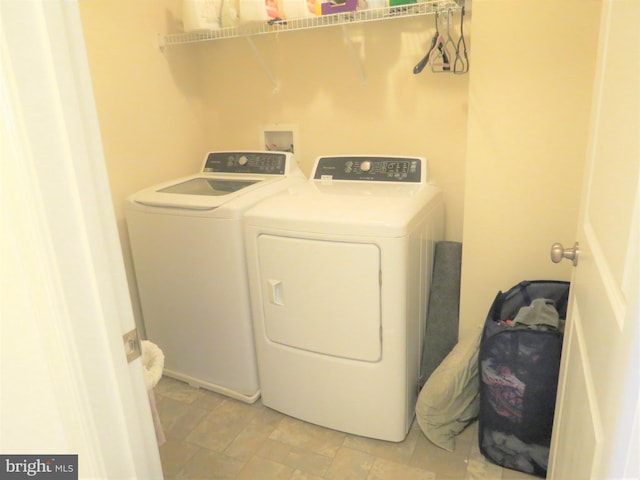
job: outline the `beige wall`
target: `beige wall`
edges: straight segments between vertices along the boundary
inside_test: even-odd
[[[204,114],[198,65],[193,52],[186,48],[172,59],[171,68],[158,47],[157,34],[173,28],[174,14],[179,14],[181,2],[176,0],[162,2],[155,0],[80,0],[80,7],[107,168],[137,324],[141,327],[139,308],[123,214],[123,205],[128,194],[155,183],[191,173],[199,167],[207,147],[204,124]]]
[[[171,65],[158,47],[157,35],[172,28],[174,16],[180,14],[180,0],[163,1],[145,0],[133,2],[126,0],[81,0],[80,5],[83,24],[108,171],[117,214],[121,218],[122,203],[126,196],[153,183],[193,172],[203,159],[207,143],[204,136],[206,112],[203,103],[198,64],[194,52],[188,49],[182,49],[171,57]]]
[[[433,34],[433,16],[425,16],[347,26],[346,30],[360,61],[355,60],[344,40],[341,27],[324,28],[255,37],[253,41],[278,85],[278,93],[244,39],[225,40],[199,46],[200,64],[208,85],[206,101],[210,118],[218,121],[207,124],[210,137],[216,139],[216,147],[241,148],[248,145],[259,149],[259,127],[265,124],[297,124],[300,133],[299,158],[303,170],[308,175],[316,157],[325,154],[396,154],[425,156],[429,163],[429,179],[444,190],[447,210],[447,238],[461,242],[466,144],[468,75],[435,74],[427,69],[420,75],[413,75],[413,67],[426,52]],[[219,124],[224,124],[224,140],[217,140]]]
[[[462,241],[468,76],[436,75],[428,71],[416,76],[411,70],[427,50],[432,33],[433,17],[427,16],[350,26],[346,29],[360,60],[356,62],[344,42],[342,29],[336,27],[255,37],[254,43],[278,84],[278,94],[245,39],[230,39],[203,44],[173,46],[160,53],[156,34],[181,31],[181,0],[79,0],[109,176],[136,316],[140,317],[122,207],[127,196],[144,187],[197,170],[207,149],[261,149],[259,130],[263,124],[297,124],[299,131],[299,161],[307,175],[316,156],[323,154],[372,153],[419,155],[429,158],[429,178],[446,192],[448,239]]]
[[[575,239],[579,201],[585,155],[599,21],[600,2],[575,0],[474,0],[474,45],[469,90],[469,120],[465,202],[463,267],[461,293],[461,336],[482,322],[497,291],[506,289],[524,279],[570,279],[571,263],[554,264],[549,261],[549,246],[557,240],[571,247]]]
[[[447,214],[446,239],[464,242],[461,312],[461,334],[481,322],[496,291],[526,278],[569,278],[570,266],[550,264],[547,250],[553,241],[573,243],[586,139],[599,13],[599,0],[473,0],[472,21],[464,27],[472,39],[470,75],[435,74],[427,70],[414,76],[411,69],[427,50],[433,30],[433,16],[406,18],[345,27],[360,61],[356,61],[344,42],[343,29],[334,27],[254,37],[253,41],[278,86],[277,91],[245,39],[229,39],[202,44],[174,46],[161,53],[157,46],[157,33],[180,31],[180,0],[80,0],[106,159],[128,271],[132,279],[121,206],[126,196],[150,184],[196,171],[206,149],[260,148],[259,127],[265,124],[296,124],[299,130],[299,161],[307,174],[317,154],[378,153],[421,155],[429,159],[429,177],[445,191]]]
[[[262,149],[258,130],[265,124],[297,124],[299,131],[298,159],[307,175],[316,156],[323,154],[372,153],[419,155],[429,159],[429,178],[446,192],[448,239],[461,241],[466,141],[468,75],[434,74],[427,69],[420,75],[413,75],[412,68],[427,50],[433,31],[433,16],[425,16],[347,26],[346,31],[354,46],[358,61],[346,45],[342,28],[334,27],[253,37],[262,58],[257,60],[245,39],[231,39],[199,44],[172,46],[161,53],[157,46],[157,33],[181,31],[181,0],[145,0],[131,3],[125,0],[80,0],[82,15],[108,169],[118,218],[122,219],[121,205],[127,195],[153,183],[197,170],[206,149]],[[455,32],[460,18],[457,14],[450,25]],[[278,87],[274,86],[268,75],[275,77]],[[271,72],[262,71],[261,60]]]

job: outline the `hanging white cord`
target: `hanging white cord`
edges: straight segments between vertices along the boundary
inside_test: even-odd
[[[348,46],[353,58],[353,60],[359,73],[362,87],[366,85],[366,78],[364,70],[361,59],[348,33],[348,31],[345,25],[341,25],[341,27],[345,44]]]
[[[251,36],[245,36],[246,39],[256,59],[274,87],[274,93],[278,94],[280,90],[277,81],[255,45],[253,41]]]

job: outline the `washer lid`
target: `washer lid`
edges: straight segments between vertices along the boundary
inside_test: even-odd
[[[202,173],[163,183],[140,191],[129,197],[132,203],[154,207],[162,207],[204,211],[216,209],[229,202],[256,190],[286,179],[300,179],[304,178],[298,167],[292,154],[283,152],[254,151],[207,152],[202,169]],[[271,189],[263,193],[274,193]],[[246,209],[248,204],[241,207]]]
[[[270,178],[249,176],[223,178],[220,174],[215,176],[201,175],[187,177],[158,185],[138,192],[132,198],[135,203],[155,207],[165,207],[195,210],[210,210],[215,209],[232,200],[267,184],[279,181],[284,177],[278,176]]]
[[[260,180],[235,180],[215,178],[208,178],[198,177],[158,190],[158,192],[165,193],[173,193],[185,195],[191,195],[214,196],[227,195],[254,184]]]

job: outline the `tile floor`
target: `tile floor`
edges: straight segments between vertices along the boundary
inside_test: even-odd
[[[164,376],[154,390],[157,405],[167,442],[159,448],[165,479],[304,480],[328,479],[339,480],[501,480],[530,480],[534,477],[493,465],[484,459],[477,447],[477,423],[473,424],[457,437],[455,452],[449,453],[435,446],[425,437],[415,421],[406,439],[400,443],[387,442],[360,437],[324,428],[295,419],[265,407],[259,400],[252,406],[206,390],[194,388],[182,382]]]

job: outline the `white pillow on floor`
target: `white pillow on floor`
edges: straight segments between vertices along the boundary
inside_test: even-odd
[[[438,446],[448,451],[453,451],[455,447],[455,437],[470,423],[479,415],[479,396],[478,355],[481,332],[471,334],[461,340],[447,356],[428,379],[419,395],[416,406],[416,418],[420,427],[429,440]]]

